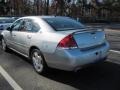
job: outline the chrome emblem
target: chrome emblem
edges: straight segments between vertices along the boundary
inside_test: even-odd
[[[94,37],[95,40],[97,37]]]

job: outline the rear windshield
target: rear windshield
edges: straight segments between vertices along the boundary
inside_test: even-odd
[[[45,21],[50,25],[57,31],[63,31],[70,30],[81,29],[85,28],[85,26],[79,22],[78,22],[75,20],[68,18],[62,18],[56,17],[54,18],[44,18]]]
[[[13,23],[14,21],[14,19],[8,19],[10,18],[6,19],[0,19],[0,23]]]

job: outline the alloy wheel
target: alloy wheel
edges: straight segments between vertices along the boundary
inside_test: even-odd
[[[33,52],[32,55],[33,65],[35,69],[38,73],[41,73],[42,72],[44,67],[43,64],[43,59],[39,52],[37,50]]]

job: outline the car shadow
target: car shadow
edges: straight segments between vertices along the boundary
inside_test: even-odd
[[[48,78],[56,81],[59,82],[69,85],[80,90],[120,90],[120,65],[117,65],[109,62],[105,62],[103,63],[92,66],[82,69],[78,72],[74,73],[76,72],[70,72],[59,70],[57,70],[53,69],[49,71],[49,73],[43,75]]]
[[[23,60],[30,64],[32,64],[31,60],[25,57],[20,54],[19,54],[14,51],[10,49],[9,49],[5,52],[11,54],[15,56],[17,56]]]

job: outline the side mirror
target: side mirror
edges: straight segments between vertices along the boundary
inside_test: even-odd
[[[12,31],[13,26],[9,26],[7,29],[8,31]]]

